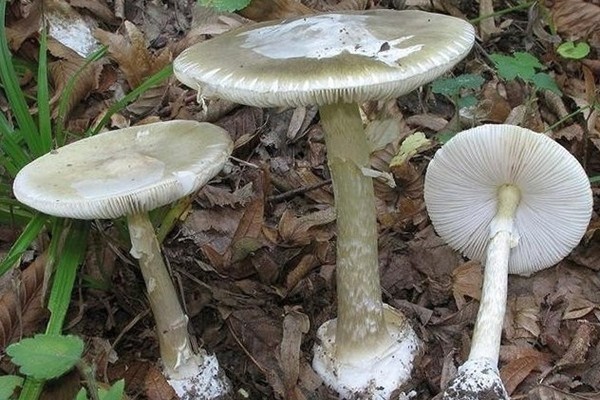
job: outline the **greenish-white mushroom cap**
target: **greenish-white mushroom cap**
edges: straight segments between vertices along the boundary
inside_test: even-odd
[[[207,98],[218,97],[238,103],[263,107],[321,105],[339,102],[352,103],[393,98],[407,93],[449,70],[469,52],[474,42],[474,29],[468,22],[449,16],[418,11],[371,10],[360,12],[330,13],[252,25],[229,32],[186,49],[174,61],[174,73],[181,82],[199,91],[199,95]]]
[[[521,196],[514,219],[516,247],[511,248],[508,267],[510,273],[527,274],[552,266],[563,258],[578,244],[585,232],[591,216],[593,201],[589,180],[579,162],[563,147],[548,137],[518,126],[502,125],[485,125],[459,133],[440,149],[430,163],[426,173],[424,194],[428,213],[437,232],[447,243],[471,259],[484,260],[490,236],[490,225],[497,211],[497,197],[500,186],[508,184],[517,187]]]
[[[13,186],[14,194],[19,201],[35,209],[54,216],[82,219],[107,219],[151,210],[179,199],[197,190],[220,171],[230,155],[233,145],[226,131],[212,124],[189,121],[169,121],[121,129],[104,133],[69,144],[38,158],[23,168],[16,177]]]

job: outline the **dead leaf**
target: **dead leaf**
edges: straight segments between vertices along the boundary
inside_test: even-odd
[[[49,64],[49,73],[54,84],[54,94],[49,103],[56,106],[67,85],[69,80],[78,72],[80,73],[75,81],[67,104],[66,117],[73,108],[97,89],[102,68],[100,64],[95,62],[89,64],[83,69],[86,61],[78,54],[54,40],[48,40],[48,48],[52,55],[60,59]],[[53,117],[57,118],[58,106],[53,109]]]
[[[304,215],[296,218],[290,210],[286,210],[280,219],[278,226],[279,233],[286,244],[293,245],[305,245],[309,243],[313,240],[314,236],[313,228],[333,222],[336,217],[334,207],[326,207],[328,208]]]
[[[31,12],[26,17],[18,20],[13,24],[6,26],[6,34],[9,46],[13,51],[17,51],[20,48],[24,41],[37,34],[41,25],[41,13],[40,0],[36,0],[32,3]]]
[[[315,12],[301,3],[293,0],[254,0],[246,7],[238,12],[239,14],[247,18],[257,22],[289,18],[304,15],[314,14]]]
[[[454,298],[458,309],[460,309],[466,304],[465,296],[478,300],[480,299],[481,290],[483,279],[482,267],[480,262],[474,261],[471,260],[456,267],[452,273],[452,289]]]
[[[597,47],[600,46],[600,31],[597,26],[600,26],[600,6],[589,1],[583,0],[553,0],[549,10],[554,24],[558,32],[569,40],[585,39],[593,46]]]
[[[502,380],[509,395],[513,393],[519,384],[534,370],[539,370],[550,361],[551,357],[547,354],[543,353],[527,348],[522,356],[512,360],[501,368],[500,375]]]
[[[117,34],[98,29],[93,32],[100,42],[108,47],[109,55],[118,63],[120,68],[123,72],[131,88],[135,88],[148,77],[157,72],[171,62],[171,55],[168,50],[164,50],[157,55],[151,54],[147,47],[146,40],[143,33],[133,24],[129,21],[125,21],[125,35]]]
[[[583,321],[578,327],[576,332],[566,352],[562,357],[562,358],[555,363],[554,368],[559,368],[572,365],[581,364],[585,362],[588,351],[592,342],[598,335],[597,329],[591,324]]]
[[[6,286],[0,298],[0,349],[4,349],[12,342],[19,339],[23,336],[28,336],[40,329],[39,324],[46,315],[46,311],[42,304],[43,298],[42,288],[43,284],[46,262],[45,254],[37,257],[34,261],[21,272],[19,277],[13,279],[12,283]]]
[[[286,314],[283,321],[283,334],[279,350],[279,361],[283,374],[283,383],[285,388],[286,394],[285,398],[291,400],[297,398],[296,390],[300,373],[300,348],[302,341],[303,335],[307,333],[310,327],[309,319],[307,315],[296,309],[290,309]]]

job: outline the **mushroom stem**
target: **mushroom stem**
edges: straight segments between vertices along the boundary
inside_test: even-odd
[[[498,199],[497,212],[490,225],[490,240],[487,251],[480,305],[474,330],[469,357],[469,361],[484,358],[490,359],[493,365],[497,365],[499,357],[502,329],[506,309],[508,276],[508,268],[510,249],[516,246],[518,237],[513,225],[516,209],[521,198],[519,189],[513,185],[502,185],[498,191]]]
[[[187,328],[188,318],[182,308],[170,276],[163,260],[158,241],[147,213],[142,212],[129,215],[127,218],[132,246],[131,253],[138,260],[147,289],[147,293],[156,324],[156,330],[159,341],[161,357],[166,375],[171,379],[178,379],[179,368],[183,366],[194,356],[190,342]]]
[[[337,279],[338,311],[336,333],[336,357],[343,362],[372,353],[376,348],[388,346],[390,338],[385,324],[378,267],[377,229],[374,193],[372,179],[363,174],[361,168],[368,167],[369,159],[369,146],[365,136],[357,104],[338,104],[321,106],[320,111],[321,121],[324,131],[327,150],[328,164],[332,178],[337,216]]]

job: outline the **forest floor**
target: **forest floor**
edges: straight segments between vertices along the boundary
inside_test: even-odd
[[[335,265],[335,214],[322,130],[316,108],[262,109],[215,101],[202,110],[196,101],[196,93],[171,78],[111,118],[110,129],[163,120],[188,119],[214,122],[230,132],[235,143],[232,164],[198,193],[192,204],[163,242],[165,255],[183,297],[194,339],[216,356],[234,386],[234,399],[336,399],[336,395],[324,387],[310,366],[317,327],[336,315]],[[456,119],[452,99],[433,92],[430,85],[394,101],[363,104],[364,120],[377,149],[372,155],[372,166],[385,171],[405,138],[422,131],[428,139],[412,153],[404,168],[391,170],[397,187],[376,181],[381,279],[384,301],[405,313],[425,346],[409,389],[416,393],[415,400],[433,399],[467,356],[480,293],[482,270],[480,263],[464,259],[434,233],[423,202],[423,174],[434,152],[451,132],[486,123],[509,123],[548,133],[581,161],[590,177],[600,175],[600,119],[598,115],[598,84],[600,77],[600,2],[596,0],[552,0],[476,23],[478,39],[472,53],[446,77],[474,74],[483,78],[481,86],[461,91],[461,97],[473,96],[477,100]],[[596,234],[600,221],[595,210],[588,230],[579,246],[558,265],[528,277],[511,276],[500,358],[500,373],[513,399],[600,399],[600,239]],[[169,62],[191,44],[250,22],[239,14],[218,15],[196,6],[195,1],[130,1],[58,0],[47,3],[95,26],[93,41],[108,45],[108,56],[93,64],[75,92],[66,126],[74,138],[99,119],[112,103]],[[91,247],[68,315],[67,330],[86,340],[86,358],[95,365],[98,382],[113,382],[124,377],[129,398],[160,400],[176,398],[159,370],[159,354],[143,280],[116,223],[95,222]],[[340,3],[349,8],[409,7],[447,14],[468,20],[513,7],[517,1],[347,1]],[[39,18],[34,1],[10,3],[7,23],[12,50],[25,60],[36,60]],[[503,79],[490,54],[512,55],[515,51],[527,53],[541,61],[537,70],[551,75],[561,93],[551,92],[521,78]],[[60,92],[71,73],[82,64],[82,57],[65,47],[65,39],[58,32],[49,44],[54,93]],[[22,310],[20,330],[11,332],[10,341],[44,330],[46,312],[32,300]],[[81,383],[76,371],[46,385],[45,399],[73,399]],[[582,59],[567,59],[556,52],[558,43],[584,39],[592,48]],[[315,11],[339,8],[338,0],[302,1]],[[18,233],[5,226],[0,232],[1,251],[6,251]],[[283,15],[255,9],[254,20],[293,15],[297,8],[291,7]],[[44,270],[34,251],[21,268]],[[15,368],[4,362],[4,373]],[[102,282],[91,289],[89,282]]]

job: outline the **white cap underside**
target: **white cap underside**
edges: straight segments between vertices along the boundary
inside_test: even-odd
[[[415,11],[372,10],[367,12],[326,14],[254,25],[230,32],[187,49],[174,62],[174,72],[178,80],[198,91],[204,97],[219,97],[239,103],[263,107],[321,105],[337,102],[357,102],[398,97],[434,79],[450,69],[470,51],[474,41],[474,31],[470,24],[462,20],[444,15]],[[271,29],[268,33],[279,38],[276,46],[259,42],[265,36],[267,40],[274,41],[268,35],[253,35],[253,32]],[[363,30],[361,35],[347,34],[358,29]],[[291,48],[287,55],[281,54],[285,48]],[[294,30],[286,29],[286,25],[294,25]],[[301,46],[308,41],[311,46]],[[383,56],[391,53],[393,57]]]
[[[226,131],[214,125],[192,121],[168,121],[111,131],[72,143],[35,160],[23,168],[14,179],[13,191],[18,200],[35,209],[54,216],[83,219],[113,218],[139,212],[148,211],[174,201],[198,189],[220,171],[232,150],[232,143]]]
[[[568,254],[578,243],[585,232],[591,216],[592,206],[592,194],[588,178],[579,163],[568,151],[548,137],[517,126],[501,125],[484,125],[458,134],[438,151],[428,167],[425,179],[425,199],[428,212],[437,233],[450,245],[471,259],[484,260],[489,237],[489,226],[496,212],[498,187],[507,183],[519,187],[521,198],[516,214],[514,226],[519,236],[518,245],[510,251],[509,273],[528,274],[555,264]]]

